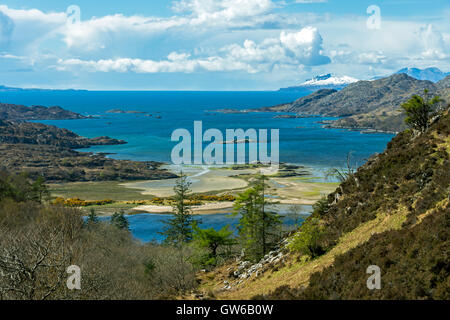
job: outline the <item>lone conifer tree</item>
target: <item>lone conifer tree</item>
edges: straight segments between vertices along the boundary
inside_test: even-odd
[[[44,177],[40,176],[33,182],[32,187],[32,189],[35,195],[35,199],[41,204],[43,200],[47,200],[50,196],[50,192],[46,184],[45,185],[45,181]]]
[[[122,211],[119,213],[114,213],[111,218],[111,224],[115,226],[120,229],[129,230],[129,223],[127,219],[124,215],[124,212]]]
[[[267,185],[265,176],[261,175],[252,183],[252,187],[239,195],[235,203],[234,209],[234,213],[243,215],[239,221],[238,231],[245,253],[246,258],[250,260],[257,261],[270,251],[279,239],[279,227],[281,224],[280,216],[276,213],[266,211],[267,202],[265,199]]]
[[[89,214],[86,220],[85,225],[89,227],[93,226],[99,223],[99,219],[94,209],[91,209]]]
[[[173,217],[167,221],[164,222],[166,226],[161,234],[166,236],[165,243],[173,245],[178,245],[190,242],[193,236],[193,223],[194,221],[191,213],[191,209],[187,201],[191,192],[190,188],[191,184],[187,179],[187,176],[181,172],[179,178],[178,178],[174,187],[174,194]]]

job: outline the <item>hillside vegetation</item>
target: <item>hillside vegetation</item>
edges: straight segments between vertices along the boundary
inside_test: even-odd
[[[450,299],[449,229],[450,221],[450,115],[448,109],[437,117],[425,133],[419,134],[409,130],[402,132],[389,143],[386,151],[372,158],[340,184],[336,191],[318,203],[312,215],[304,224],[310,225],[312,220],[318,220],[322,233],[316,245],[321,248],[322,253],[317,256],[309,257],[287,249],[289,245],[280,249],[284,258],[276,265],[269,265],[262,275],[253,277],[228,290],[223,289],[223,281],[230,281],[226,266],[202,277],[202,289],[220,299],[387,299]],[[366,271],[371,264],[381,267],[382,290],[369,290],[365,284],[369,276]],[[291,243],[303,232],[309,232],[303,225],[295,235],[286,240]]]
[[[0,170],[0,300],[64,300],[157,299],[173,297],[181,291],[189,290],[195,287],[195,268],[188,260],[190,253],[189,249],[164,246],[151,243],[143,244],[134,239],[128,229],[128,221],[119,214],[116,222],[103,222],[96,218],[94,212],[88,219],[84,219],[80,210],[51,204],[45,201],[48,196],[48,192],[42,179],[34,181],[23,174],[9,174]],[[69,275],[66,271],[72,264],[81,268],[81,290],[69,290],[66,284]]]

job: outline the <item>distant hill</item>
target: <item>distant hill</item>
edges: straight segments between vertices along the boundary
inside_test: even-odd
[[[271,111],[286,112],[292,112],[304,115],[319,115],[337,117],[343,117],[343,119],[327,123],[328,127],[359,129],[366,129],[399,132],[405,128],[403,121],[404,117],[400,109],[401,104],[415,94],[421,94],[427,88],[431,94],[438,94],[450,101],[449,93],[450,87],[450,81],[449,76],[437,83],[425,80],[419,80],[402,73],[371,81],[360,81],[351,84],[339,91],[319,91],[286,105],[282,110],[278,109]]]
[[[16,123],[0,120],[0,143],[17,144],[48,145],[67,148],[76,149],[87,148],[96,145],[114,145],[125,144],[126,142],[122,140],[113,139],[105,136],[96,138],[85,138],[80,136],[69,130],[39,123],[24,122]]]
[[[27,172],[33,179],[42,176],[48,181],[53,182],[96,181],[138,180],[173,178],[177,176],[164,169],[160,169],[160,163],[148,161],[143,162],[109,159],[103,154],[95,154],[76,151],[72,149],[85,148],[98,145],[114,145],[127,143],[122,140],[113,139],[108,137],[86,138],[80,136],[71,131],[39,123],[15,122],[0,120],[0,168],[8,172]]]
[[[83,119],[88,118],[77,113],[72,112],[64,109],[58,106],[47,107],[41,106],[33,106],[29,107],[21,105],[10,104],[0,103],[0,119],[7,120],[21,121],[28,120],[58,120],[79,119]]]
[[[71,89],[54,89],[36,88],[27,88],[9,87],[4,85],[0,85],[0,92],[4,92],[31,91],[85,91],[87,90]]]
[[[281,88],[280,91],[315,91],[321,89],[332,89],[339,90],[344,88],[348,85],[355,82],[359,80],[352,77],[346,76],[338,77],[331,74],[327,74],[323,75],[317,76],[312,79],[307,80],[303,83],[299,85],[285,88]]]
[[[450,75],[450,73],[445,73],[440,70],[440,69],[433,67],[424,69],[414,68],[404,68],[396,72],[397,74],[404,73],[410,76],[419,80],[426,80],[434,82],[437,82],[445,78],[445,77]]]

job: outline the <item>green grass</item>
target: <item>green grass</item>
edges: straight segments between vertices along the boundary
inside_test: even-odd
[[[84,200],[97,200],[110,199],[116,201],[148,200],[154,199],[152,195],[141,195],[142,190],[131,188],[127,188],[121,185],[121,182],[77,182],[75,183],[53,184],[50,185],[50,190],[52,197],[72,198],[77,197]]]

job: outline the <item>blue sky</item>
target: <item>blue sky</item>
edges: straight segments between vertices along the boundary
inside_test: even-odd
[[[403,67],[438,67],[444,71],[450,71],[450,4],[448,0],[421,1],[417,0],[366,1],[324,0],[201,0],[148,1],[36,0],[31,1],[3,0],[0,4],[0,84],[23,87],[127,90],[271,90],[300,83],[316,75],[327,73],[363,79],[390,74]]]

